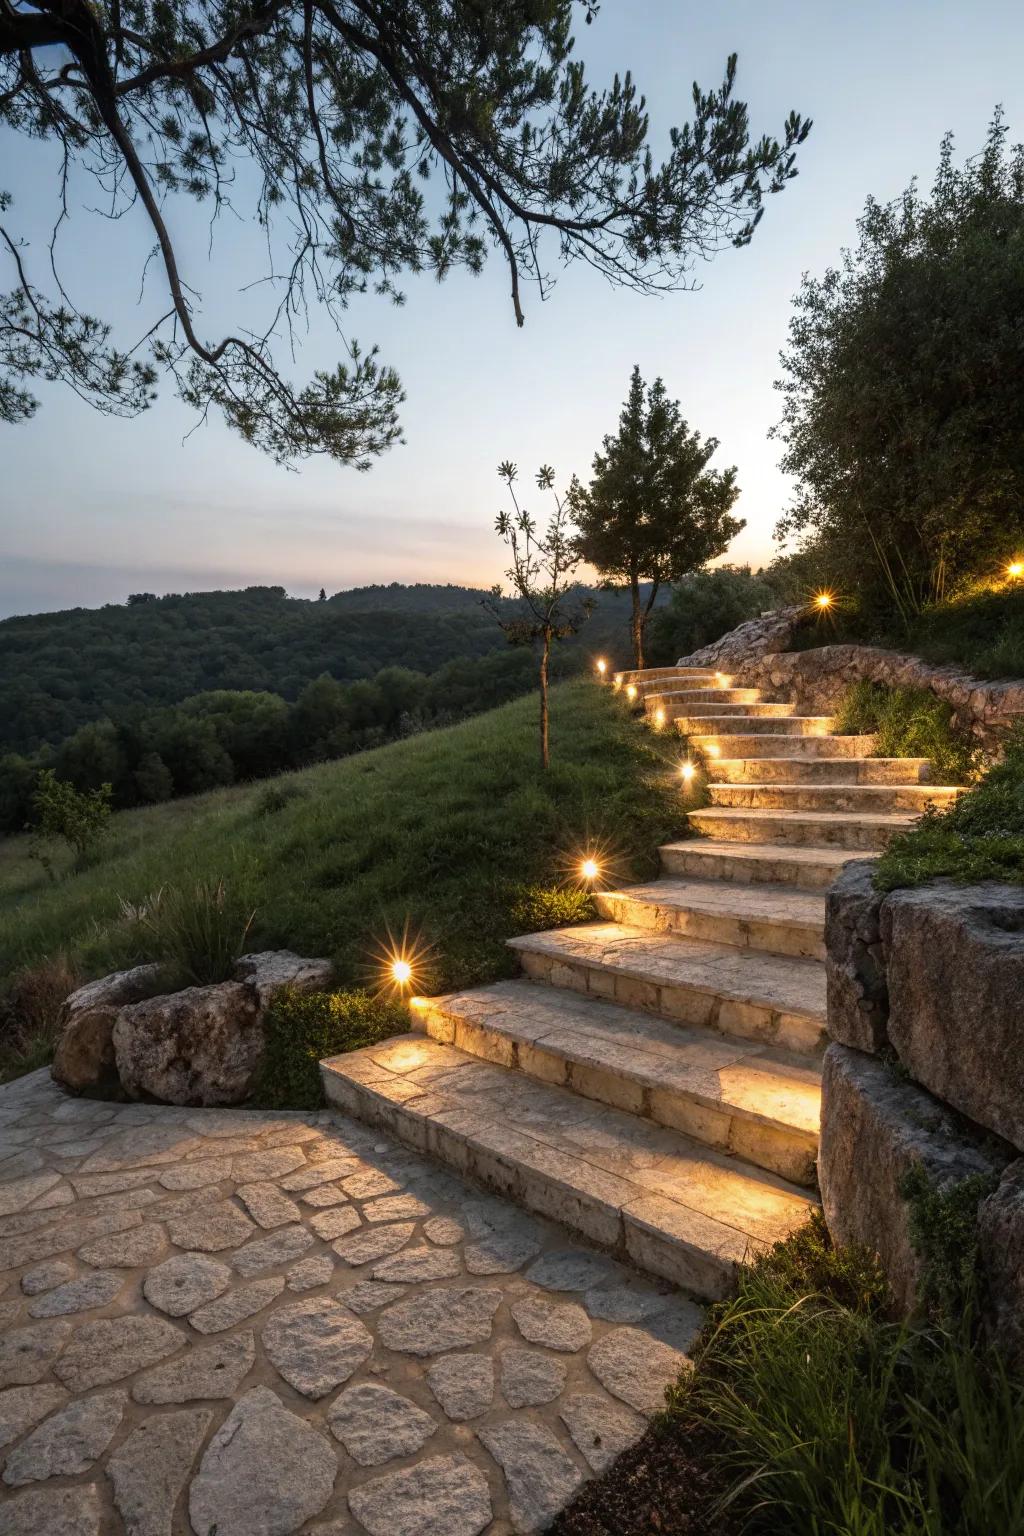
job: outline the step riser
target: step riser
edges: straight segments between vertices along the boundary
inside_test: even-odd
[[[513,1041],[474,1020],[452,1016],[429,1006],[415,1010],[413,1024],[432,1038],[500,1066],[524,1072],[533,1079],[568,1089],[589,1099],[644,1118],[809,1188],[814,1185],[818,1138],[789,1127],[763,1122],[725,1110],[668,1087],[657,1089],[614,1068],[592,1061],[573,1061],[544,1042]]]
[[[774,818],[745,820],[740,814],[726,823],[703,817],[701,811],[689,812],[689,820],[695,831],[714,840],[734,842],[777,843],[781,846],[825,846],[855,851],[879,852],[884,850],[898,829],[874,826],[870,824],[822,823],[809,824],[796,820],[796,813],[780,813]]]
[[[624,925],[674,933],[681,936],[801,958],[825,960],[824,932],[815,933],[802,926],[771,921],[742,919],[723,914],[695,911],[624,898],[613,893],[595,893],[595,903],[600,914]]]
[[[794,760],[841,760],[870,756],[874,742],[874,737],[840,737],[825,735],[800,736],[792,734],[787,723],[779,722],[787,728],[753,734],[726,733],[710,734],[697,731],[690,735],[691,747],[713,757],[731,760],[762,758],[790,758]]]
[[[796,705],[791,702],[731,702],[727,699],[711,698],[703,702],[684,696],[658,696],[652,701],[653,705],[663,705],[672,718],[685,718],[698,719],[710,717],[727,717],[744,721],[785,719],[796,715]]]
[[[628,1260],[649,1273],[669,1281],[698,1296],[713,1300],[725,1298],[733,1285],[736,1268],[732,1260],[654,1229],[627,1209],[565,1182],[546,1168],[528,1167],[519,1159],[474,1141],[471,1130],[457,1124],[449,1125],[385,1098],[367,1084],[354,1082],[323,1071],[327,1103],[362,1122],[381,1129],[419,1153],[434,1157],[462,1175],[540,1215],[555,1220],[600,1246]]]
[[[852,855],[844,856],[838,853],[835,862],[827,866],[813,865],[787,861],[784,848],[780,848],[778,859],[769,864],[761,860],[717,857],[713,849],[696,845],[692,850],[661,849],[662,869],[667,875],[755,885],[786,886],[811,890],[827,890]]]
[[[700,740],[727,740],[730,744],[722,749],[724,755],[736,756],[740,749],[732,743],[732,738],[764,736],[817,737],[827,737],[832,721],[825,717],[818,718],[785,716],[757,717],[745,713],[734,715],[717,713],[712,715],[681,715],[676,717],[675,726],[683,735]],[[778,752],[777,739],[772,745],[772,751]]]
[[[706,680],[716,682],[726,675],[709,668],[678,669],[674,668],[646,669],[642,671],[629,670],[613,674],[613,686],[617,688],[631,683],[642,690],[652,687],[676,685],[680,687],[686,686],[693,681],[697,687]]]
[[[645,708],[649,710],[657,705],[674,706],[685,704],[701,705],[716,704],[748,708],[761,702],[761,690],[755,689],[709,688],[672,690],[651,690],[644,693]]]
[[[705,770],[712,784],[756,785],[761,784],[855,785],[883,785],[927,782],[928,759],[911,759],[797,758],[783,756],[779,757],[720,758],[708,757]]]
[[[825,1041],[824,1021],[770,1007],[762,1003],[721,997],[696,987],[655,982],[579,962],[572,963],[523,949],[517,953],[524,973],[534,980],[649,1013],[662,1018],[713,1029],[720,1033],[764,1042],[812,1055],[823,1049]]]
[[[903,812],[922,813],[929,804],[948,805],[957,795],[948,789],[913,785],[799,785],[785,786],[730,784],[712,784],[709,790],[712,805],[731,808],[847,813],[888,814]]]

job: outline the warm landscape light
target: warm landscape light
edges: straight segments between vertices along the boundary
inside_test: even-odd
[[[681,776],[686,783],[691,782],[696,772],[695,765],[689,761],[681,763],[680,771]]]
[[[1007,567],[1007,576],[1012,579],[1017,579],[1024,575],[1024,561],[1018,560],[1013,560]]]
[[[730,680],[728,676],[719,670],[715,675],[716,685],[721,688],[726,687]]]
[[[631,683],[626,688],[626,697],[632,701],[637,697],[637,687]]]
[[[716,757],[720,756],[720,748],[715,743],[710,743],[703,748],[707,756]]]
[[[659,706],[656,709],[653,716],[654,723],[657,728],[664,726],[666,718],[664,708]]]
[[[607,663],[603,658],[596,661],[596,668],[599,675],[603,678],[607,670]]]
[[[392,961],[390,969],[393,981],[399,986],[408,985],[412,978],[412,967],[407,960],[399,958]]]
[[[827,592],[822,592],[816,596],[815,601],[816,605],[821,609],[826,609],[831,606],[832,600],[831,594]]]
[[[582,861],[580,868],[581,874],[583,878],[589,881],[595,880],[598,876],[600,871],[598,863],[592,858],[587,858]]]

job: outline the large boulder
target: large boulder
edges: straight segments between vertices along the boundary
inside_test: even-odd
[[[825,926],[827,1003],[827,1028],[832,1040],[869,1053],[879,1053],[887,1043],[888,994],[886,969],[880,930],[880,913],[883,899],[872,883],[874,861],[860,860],[845,865],[827,894]]]
[[[286,950],[255,953],[242,956],[235,964],[235,978],[252,987],[261,1011],[267,1008],[279,991],[287,987],[303,993],[328,989],[332,979],[332,963],[326,959],[308,959]]]
[[[980,1205],[978,1228],[979,1264],[985,1289],[986,1313],[990,1330],[1001,1352],[1010,1364],[1019,1370],[1024,1367],[1024,1160],[1017,1160],[1008,1167],[996,1191]]]
[[[912,1078],[971,1119],[1024,1151],[1024,888],[992,882],[974,885],[943,883],[891,893],[882,906],[881,931],[887,965],[889,1001],[888,1038]]]
[[[924,1267],[911,1239],[912,1207],[904,1193],[904,1181],[913,1168],[920,1167],[932,1188],[943,1191],[979,1175],[989,1179],[999,1176],[1010,1157],[970,1136],[944,1106],[877,1058],[838,1044],[831,1044],[824,1057],[821,1143],[817,1165],[824,1212],[831,1236],[839,1244],[863,1244],[878,1254],[898,1306],[907,1313],[915,1308],[921,1288]]]
[[[69,995],[61,1008],[59,1037],[52,1066],[52,1077],[75,1093],[90,1089],[108,1091],[116,1088],[117,1080],[112,1033],[114,1022],[121,1007],[135,1003],[151,995],[159,987],[160,967],[155,964],[146,964],[111,974],[85,985]]]
[[[123,1088],[130,1098],[148,1098],[179,1105],[211,1106],[239,1104],[251,1093],[263,1050],[263,1031],[255,993],[250,986],[232,980],[218,985],[195,987],[121,1008],[114,1023],[112,1035],[117,1071]]]
[[[742,623],[735,629],[688,656],[679,659],[677,666],[716,666],[726,671],[747,665],[756,658],[786,651],[798,623],[807,610],[799,605],[768,612]]]

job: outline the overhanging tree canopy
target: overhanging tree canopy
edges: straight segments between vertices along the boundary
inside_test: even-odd
[[[693,90],[693,120],[671,131],[668,155],[659,165],[649,144],[646,108],[628,73],[605,91],[591,91],[573,51],[571,0],[0,0],[0,127],[54,143],[67,181],[78,171],[96,178],[105,215],[116,218],[137,203],[151,226],[168,293],[167,313],[150,333],[127,348],[115,342],[113,322],[79,311],[83,274],[55,262],[52,296],[43,291],[38,255],[26,249],[6,217],[0,225],[0,247],[14,286],[0,296],[0,418],[13,423],[33,414],[32,378],[62,380],[103,411],[131,416],[151,403],[160,373],[172,375],[180,396],[202,414],[217,408],[244,438],[286,464],[317,453],[362,467],[397,439],[401,386],[394,371],[351,344],[347,363],[296,385],[280,370],[277,355],[312,301],[338,323],[348,298],[369,288],[398,301],[401,274],[479,267],[494,246],[508,265],[515,318],[522,324],[525,286],[545,287],[547,251],[592,265],[613,282],[647,291],[686,286],[693,259],[748,242],[763,212],[765,194],[783,189],[810,124],[791,113],[779,137],[752,138],[746,105],[734,97],[735,56],[717,90]],[[193,198],[216,212],[234,200],[268,227],[268,267],[277,293],[263,329],[206,328],[175,240],[177,198]],[[597,13],[595,0],[578,0],[588,23]],[[242,205],[243,189],[255,185],[255,210]],[[62,224],[69,204],[58,195],[55,224]],[[0,189],[0,213],[9,213],[10,199]]]

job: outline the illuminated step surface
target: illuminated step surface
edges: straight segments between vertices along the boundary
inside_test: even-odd
[[[705,752],[709,756],[733,760],[760,758],[817,759],[853,758],[867,756],[872,750],[874,738],[869,736],[839,737],[816,733],[808,735],[792,730],[790,720],[752,734],[740,728],[723,733],[710,732],[703,727],[689,734],[691,748]]]
[[[886,847],[892,836],[911,827],[917,818],[911,813],[868,813],[742,809],[712,807],[688,813],[691,826],[703,836],[732,842],[775,843],[790,846],[822,845],[856,851],[880,851]]]
[[[825,895],[777,888],[754,887],[747,889],[724,886],[713,881],[665,879],[646,885],[595,893],[594,900],[599,912],[616,923],[659,930],[692,938],[804,958],[824,960]]]
[[[708,756],[705,763],[707,777],[712,784],[761,785],[792,784],[825,785],[900,785],[926,783],[930,765],[927,759],[892,759],[846,756],[800,756],[781,755],[757,757]],[[821,738],[823,742],[837,738]],[[819,738],[808,738],[813,743]]]
[[[685,1135],[509,1068],[495,1065],[416,1033],[325,1061],[321,1068],[327,1102],[376,1126],[536,1212],[555,1219],[601,1245],[703,1297],[717,1298],[729,1291],[737,1265],[800,1227],[815,1204],[806,1189],[697,1143]]]
[[[782,846],[770,843],[734,843],[694,838],[662,846],[660,853],[662,866],[667,875],[753,886],[778,885],[825,891],[850,859],[876,857],[870,852],[848,851],[826,846]]]
[[[675,717],[675,728],[683,734],[692,737],[756,735],[807,737],[827,735],[832,723],[830,716],[799,716],[792,713],[772,716],[752,716],[747,707],[730,714],[724,705],[721,710],[704,714],[694,713]]]
[[[710,797],[714,805],[735,808],[803,811],[891,813],[904,811],[920,814],[930,805],[942,807],[952,802],[960,792],[956,787],[914,783],[891,784],[819,785],[811,784],[715,783],[710,786]]]

